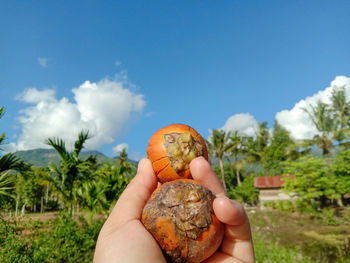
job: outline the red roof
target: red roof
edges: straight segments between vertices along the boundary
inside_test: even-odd
[[[284,183],[284,179],[282,178],[291,177],[295,177],[292,175],[282,175],[278,176],[273,176],[255,177],[254,180],[254,187],[259,189],[270,188],[281,188]]]

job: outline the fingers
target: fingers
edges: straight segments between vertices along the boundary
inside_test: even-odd
[[[221,251],[228,255],[229,255],[244,262],[254,262],[254,251],[252,242],[251,231],[248,218],[242,206],[239,202],[231,200],[226,197],[219,197],[214,200],[213,207],[215,214],[220,221],[226,224],[225,229],[225,234],[223,242],[221,246]]]
[[[212,191],[214,195],[219,196],[226,196],[226,193],[219,179],[212,169],[209,163],[202,157],[198,157],[198,158],[193,159],[190,164],[190,168],[191,174],[194,180],[198,181],[198,182]]]
[[[205,262],[254,262],[254,253],[251,236],[251,232],[248,218],[242,206],[239,202],[231,200],[226,196],[226,193],[219,179],[212,169],[209,163],[202,157],[197,157],[190,164],[190,168],[193,179],[194,179],[212,191],[217,197],[214,201],[213,206],[214,212],[218,219],[225,224],[225,234],[223,242],[221,246],[221,253],[217,253]]]
[[[129,184],[120,197],[117,203],[113,209],[109,217],[106,222],[107,226],[114,228],[114,229],[132,220],[141,218],[142,211],[145,204],[148,200],[154,190],[157,186],[158,181],[153,171],[152,165],[149,159],[143,159],[139,162],[137,174]]]
[[[239,202],[232,200],[231,200],[227,197],[219,197],[214,200],[214,204],[213,205],[216,216],[220,219],[220,221],[230,225],[239,225],[243,224],[246,219],[246,215],[244,210],[242,206]]]

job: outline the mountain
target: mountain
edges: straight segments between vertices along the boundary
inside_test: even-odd
[[[34,150],[18,151],[13,154],[22,159],[24,161],[30,163],[34,166],[45,167],[47,167],[52,160],[55,164],[59,164],[60,159],[58,155],[54,149],[32,149]],[[98,162],[100,163],[111,162],[115,162],[117,157],[113,158],[108,157],[106,156],[102,153],[98,151],[82,151],[79,155],[81,159],[85,159],[86,158],[90,155],[92,155],[96,156]],[[129,162],[133,164],[137,164],[137,161],[132,160],[128,160]]]

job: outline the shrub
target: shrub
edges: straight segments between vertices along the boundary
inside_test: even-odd
[[[228,189],[228,193],[229,197],[237,200],[243,203],[254,204],[258,203],[259,196],[259,192],[254,186],[254,179],[252,176],[245,178],[241,185],[234,188],[232,188]]]
[[[278,200],[280,201],[276,202],[276,206],[275,204],[276,209],[283,212],[287,212],[292,213],[294,210],[294,206],[292,202],[287,200]]]
[[[29,263],[33,262],[32,257],[32,248],[25,240],[21,238],[20,234],[16,232],[16,229],[8,223],[0,219],[0,262],[7,263]]]
[[[258,263],[274,263],[278,262],[289,263],[293,263],[298,262],[303,263],[312,262],[307,258],[303,257],[300,253],[297,248],[287,248],[282,246],[275,243],[267,242],[266,239],[258,237],[254,237],[254,246],[256,261]]]
[[[54,262],[91,262],[93,257],[93,253],[99,230],[102,226],[102,221],[95,222],[90,225],[82,218],[79,223],[75,221],[66,214],[60,214],[56,220],[51,221],[51,229],[49,233],[45,230],[38,233],[38,236],[33,244],[34,251],[33,258],[35,262],[45,262],[49,263]]]

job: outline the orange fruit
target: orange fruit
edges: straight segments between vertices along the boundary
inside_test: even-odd
[[[154,192],[144,207],[142,215],[142,222],[147,229],[157,241],[163,251],[168,262],[181,263],[191,263],[200,262],[211,256],[218,248],[222,241],[224,233],[224,226],[215,216],[212,208],[212,204],[215,197],[210,190],[191,179],[178,179],[164,184],[158,187]]]
[[[147,155],[151,162],[155,173],[161,183],[183,178],[191,178],[189,167],[189,163],[195,158],[201,156],[208,160],[208,153],[204,139],[194,129],[187,125],[183,124],[172,124],[159,130],[152,135],[149,141],[147,149]]]

